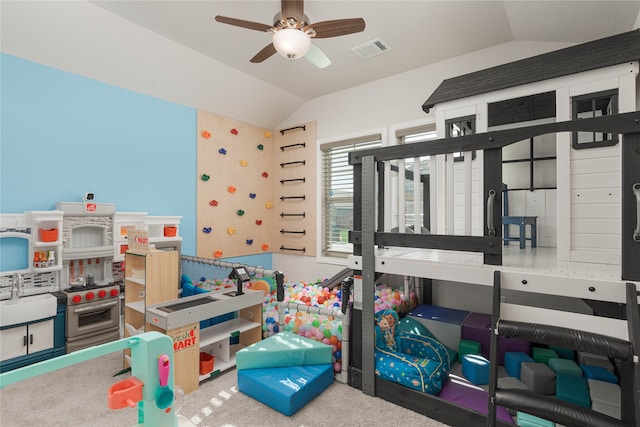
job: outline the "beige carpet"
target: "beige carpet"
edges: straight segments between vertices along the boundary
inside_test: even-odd
[[[183,405],[178,414],[189,419],[196,427],[288,427],[343,426],[347,427],[364,426],[440,427],[446,425],[378,398],[370,397],[352,387],[336,382],[294,415],[288,417],[237,391],[236,370],[230,370],[219,377],[202,382],[198,390],[185,396]],[[5,427],[113,427],[135,426],[137,422],[136,409],[110,410],[107,406],[107,390],[110,385],[125,378],[128,374],[112,377],[122,367],[122,356],[119,352],[4,387],[0,391],[0,426]]]

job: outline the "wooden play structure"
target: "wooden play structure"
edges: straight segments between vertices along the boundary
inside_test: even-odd
[[[640,30],[631,32],[446,80],[423,105],[426,112],[434,109],[439,140],[351,152],[350,161],[354,168],[354,228],[349,237],[355,248],[348,265],[361,275],[355,286],[350,384],[368,394],[388,400],[451,425],[484,425],[489,400],[528,411],[536,402],[509,398],[507,394],[484,394],[484,413],[439,397],[413,390],[375,375],[374,344],[374,282],[382,273],[420,277],[421,303],[492,313],[497,303],[504,306],[492,325],[500,324],[502,316],[518,322],[542,323],[602,335],[627,347],[624,357],[631,383],[624,386],[620,418],[598,414],[583,419],[580,410],[546,408],[538,413],[565,423],[570,419],[582,419],[584,425],[634,426],[640,424],[638,358],[640,354],[638,315],[628,318],[620,307],[637,304],[640,287],[640,117],[636,94],[640,55]],[[400,191],[387,192],[385,182],[397,167],[399,181],[414,172],[402,170],[403,159],[427,159],[430,163],[430,187],[413,199],[413,206],[427,206],[426,211],[414,215],[412,224],[386,216],[385,206],[405,202],[407,196]],[[511,216],[537,217],[537,248],[505,246],[503,238],[503,184],[509,185]],[[504,157],[516,143],[532,148],[520,164],[524,171],[552,176],[552,181],[519,189],[528,202],[517,208],[516,185],[509,181],[519,174],[504,173]],[[608,100],[605,110],[591,109],[589,118],[582,115],[582,101],[591,100],[591,107],[604,97]],[[554,153],[537,157],[535,147],[551,144]],[[473,133],[458,132],[461,123],[473,123]],[[502,299],[493,300],[491,289],[502,288]],[[567,337],[568,342],[583,350],[586,343]],[[409,225],[431,233],[405,233]],[[471,301],[472,307],[458,307],[464,300]],[[509,310],[508,303],[525,307]],[[540,309],[549,303],[553,312]],[[503,419],[494,425],[509,425]],[[492,357],[492,370],[498,362]]]

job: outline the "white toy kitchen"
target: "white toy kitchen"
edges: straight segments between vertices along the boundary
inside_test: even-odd
[[[120,282],[123,266],[120,241],[126,240],[126,231],[132,227],[148,229],[156,234],[155,228],[163,230],[165,226],[175,231],[182,217],[155,217],[142,213],[116,213],[114,204],[84,200],[80,202],[59,202],[52,211],[29,211],[18,214],[0,214],[0,373],[85,348],[119,339],[121,335],[120,323],[122,291]],[[154,236],[159,245],[167,245],[179,251],[181,239],[176,232],[169,237]]]

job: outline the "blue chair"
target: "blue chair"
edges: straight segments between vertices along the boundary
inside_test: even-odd
[[[504,245],[508,246],[510,241],[519,241],[520,249],[525,249],[525,240],[530,240],[532,249],[537,247],[537,216],[513,216],[509,215],[507,184],[503,184],[503,215],[502,219],[503,227],[503,237]],[[519,225],[519,236],[515,237],[511,237],[509,228],[509,225]],[[530,238],[526,238],[526,225],[530,225]]]

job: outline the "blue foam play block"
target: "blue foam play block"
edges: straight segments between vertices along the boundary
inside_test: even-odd
[[[266,368],[238,370],[238,390],[287,416],[293,415],[307,403],[331,385],[334,379],[334,370],[332,364],[295,366],[276,368]]]
[[[488,384],[489,379],[490,367],[489,361],[482,356],[477,354],[465,354],[462,359],[462,372],[463,376],[474,384],[479,385]]]
[[[618,376],[616,375],[608,369],[601,366],[583,365],[579,365],[582,370],[586,379],[592,379],[611,383],[616,384],[618,383]]]
[[[521,373],[521,364],[524,362],[534,362],[534,360],[527,354],[523,352],[505,352],[505,368],[508,375],[515,378],[520,379]]]

